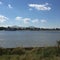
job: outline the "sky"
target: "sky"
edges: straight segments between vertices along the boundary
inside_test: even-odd
[[[60,28],[60,0],[0,0],[0,26],[20,26],[25,27],[32,26],[44,28]]]

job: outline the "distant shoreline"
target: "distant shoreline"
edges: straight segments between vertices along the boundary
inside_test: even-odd
[[[7,31],[29,31],[27,30],[32,31],[60,31],[60,28],[44,28],[32,27],[0,27],[0,31],[4,31],[2,30]]]

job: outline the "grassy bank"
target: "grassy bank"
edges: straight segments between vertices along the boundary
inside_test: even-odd
[[[18,47],[16,48],[0,48],[0,60],[60,60],[60,48],[56,47],[42,47],[28,48],[22,48]]]

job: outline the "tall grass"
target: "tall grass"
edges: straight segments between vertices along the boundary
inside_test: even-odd
[[[0,48],[0,60],[60,60],[60,48],[57,49],[57,47],[42,47],[28,48],[23,48],[17,47],[19,48]]]

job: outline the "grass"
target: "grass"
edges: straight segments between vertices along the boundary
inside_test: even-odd
[[[60,47],[58,50],[57,47],[43,47],[29,48],[21,48],[17,47],[19,48],[0,48],[0,60],[60,60]]]

